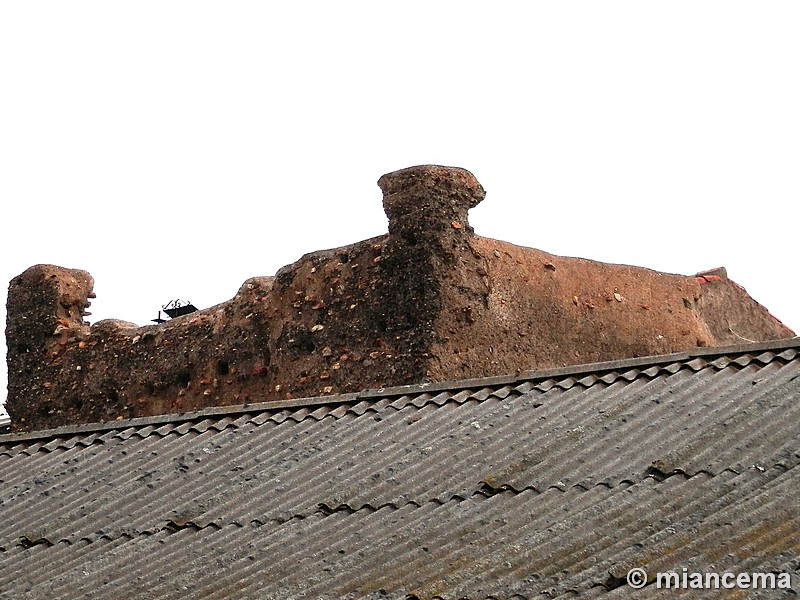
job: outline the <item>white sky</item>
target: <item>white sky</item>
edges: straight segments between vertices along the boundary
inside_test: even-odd
[[[552,252],[687,274],[723,265],[733,279],[792,328],[800,332],[796,254],[796,207],[800,194],[800,2],[434,2],[168,2],[28,2],[0,3],[0,279],[6,282],[35,263],[87,269],[96,279],[92,321],[114,317],[146,325],[169,299],[182,298],[202,308],[230,299],[248,276],[271,275],[306,252],[343,245],[386,232],[377,180],[381,174],[416,164],[443,164],[471,169],[487,190],[487,199],[469,215],[476,233]],[[0,374],[5,396],[5,363]]]

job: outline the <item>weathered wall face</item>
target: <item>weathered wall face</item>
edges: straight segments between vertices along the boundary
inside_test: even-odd
[[[90,327],[82,319],[94,282],[86,272],[45,265],[34,266],[10,282],[8,304],[9,411],[14,429],[41,429],[60,425],[193,410],[212,405],[237,404],[359,391],[370,388],[502,374],[524,370],[673,352],[692,348],[790,337],[794,335],[724,276],[689,277],[659,273],[645,269],[562,257],[473,235],[466,213],[484,198],[483,188],[467,170],[425,165],[388,174],[380,179],[389,226],[389,234],[334,250],[309,254],[270,277],[248,279],[231,301],[157,325],[141,327],[118,321],[102,321]]]
[[[435,359],[428,373],[433,380],[475,377],[531,369],[555,367],[677,352],[699,347],[732,345],[790,337],[794,334],[745,293],[744,289],[722,275],[688,276],[669,274],[632,266],[602,263],[578,258],[567,258],[486,238],[474,237],[462,262],[470,268],[459,271],[459,279],[443,291],[443,309],[434,327],[441,335],[431,350]]]

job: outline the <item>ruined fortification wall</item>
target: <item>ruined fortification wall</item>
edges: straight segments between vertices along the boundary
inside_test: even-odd
[[[359,391],[370,388],[504,374],[517,371],[680,351],[698,347],[785,338],[794,335],[723,274],[695,277],[663,274],[646,269],[557,256],[473,235],[466,213],[484,198],[485,192],[476,179],[463,169],[423,165],[385,175],[379,181],[389,222],[389,234],[337,249],[309,254],[270,277],[248,279],[231,301],[160,324],[141,327],[121,321],[102,321],[90,327],[82,319],[92,295],[93,280],[87,272],[46,265],[32,267],[10,282],[7,325],[9,388],[8,408],[15,430],[40,429],[67,424],[187,411],[214,405],[238,404]]]

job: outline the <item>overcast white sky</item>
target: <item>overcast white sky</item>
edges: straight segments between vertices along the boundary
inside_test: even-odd
[[[169,299],[181,298],[203,308],[229,299],[250,275],[271,275],[306,252],[348,244],[387,231],[376,180],[384,173],[416,164],[443,164],[471,169],[487,190],[487,199],[469,215],[476,233],[552,252],[687,274],[722,265],[754,297],[795,330],[799,330],[796,212],[800,189],[800,2],[435,2],[166,2],[31,2],[0,3],[0,277],[5,283],[35,263],[87,269],[96,279],[92,321],[114,317],[146,325]],[[4,398],[6,375],[4,362],[0,374]]]

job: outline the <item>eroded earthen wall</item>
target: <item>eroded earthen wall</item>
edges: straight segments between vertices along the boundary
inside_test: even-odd
[[[193,410],[214,405],[238,404],[360,391],[369,388],[505,374],[517,371],[680,351],[696,347],[784,338],[794,335],[723,274],[689,277],[660,273],[640,268],[561,257],[473,235],[466,213],[483,199],[484,191],[476,179],[464,169],[422,165],[383,176],[380,180],[390,233],[343,248],[309,254],[270,277],[248,279],[231,301],[162,324],[142,327],[119,321],[102,321],[90,327],[82,319],[92,293],[93,278],[86,272],[47,265],[34,266],[10,282],[8,301],[9,410],[15,430],[41,429],[70,423],[100,421]]]

